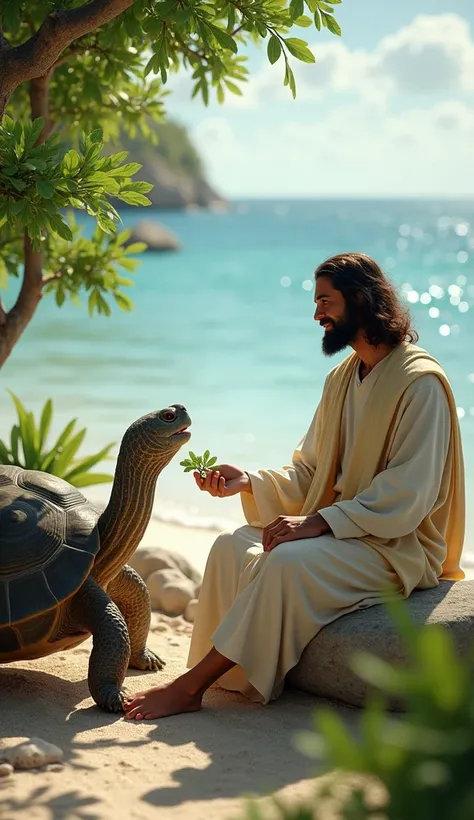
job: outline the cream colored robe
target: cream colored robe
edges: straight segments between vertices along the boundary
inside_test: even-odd
[[[459,427],[452,390],[439,364],[419,348],[403,344],[378,364],[361,383],[359,376],[359,360],[353,353],[329,374],[320,404],[306,436],[293,455],[292,463],[281,470],[262,470],[250,474],[253,494],[242,494],[242,504],[249,526],[221,535],[211,549],[200,596],[188,664],[195,665],[212,646],[238,665],[219,681],[226,688],[239,690],[254,700],[266,702],[280,694],[286,673],[298,662],[301,652],[322,626],[349,612],[380,602],[382,593],[388,589],[406,597],[415,589],[436,586],[440,577],[458,579],[464,577],[459,565],[464,533],[464,477]],[[307,515],[319,510],[331,528],[332,534],[280,544],[269,554],[262,552],[261,529],[280,515]]]

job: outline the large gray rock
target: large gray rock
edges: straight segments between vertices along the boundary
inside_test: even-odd
[[[147,219],[139,222],[134,226],[130,237],[125,244],[128,245],[137,242],[145,242],[147,245],[147,251],[175,251],[180,249],[180,243],[177,237],[173,233],[158,222],[153,220]]]
[[[306,648],[298,664],[286,677],[289,685],[318,696],[328,697],[361,707],[375,689],[361,680],[349,666],[349,661],[354,652],[367,651],[387,661],[405,665],[409,659],[405,648],[394,627],[392,620],[383,606],[378,605],[342,617],[322,629]],[[474,641],[474,581],[447,582],[443,580],[436,589],[415,591],[405,603],[412,620],[416,625],[433,624],[443,625],[451,635],[458,651],[464,656]],[[402,704],[393,702],[392,708],[402,708]]]
[[[201,574],[190,563],[183,555],[158,546],[154,547],[145,547],[140,546],[136,551],[128,563],[132,567],[138,572],[145,582],[152,573],[162,569],[178,569],[196,585],[200,585],[202,578]]]

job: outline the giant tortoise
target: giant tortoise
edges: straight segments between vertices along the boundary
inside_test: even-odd
[[[150,519],[157,477],[191,435],[187,429],[191,421],[184,406],[176,404],[140,418],[129,427],[122,439],[109,504],[100,514],[79,491],[67,482],[44,472],[0,465],[0,664],[33,659],[74,647],[92,635],[93,646],[90,658],[88,680],[91,695],[98,705],[114,712],[122,710],[122,687],[127,667],[152,671],[163,668],[163,661],[146,647],[151,615],[150,599],[145,583],[127,563],[139,544]]]

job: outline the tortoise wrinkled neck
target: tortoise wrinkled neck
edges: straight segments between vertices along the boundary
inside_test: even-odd
[[[101,585],[106,584],[116,576],[134,553],[143,537],[151,516],[157,479],[163,469],[171,461],[172,454],[165,451],[158,453],[154,450],[150,456],[145,447],[136,446],[137,442],[132,442],[124,438],[118,457],[113,486],[108,506],[101,515],[98,522],[100,541],[100,550],[92,573]]]

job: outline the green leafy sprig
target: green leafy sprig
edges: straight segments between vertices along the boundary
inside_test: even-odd
[[[184,467],[184,472],[199,471],[201,478],[205,478],[208,471],[214,470],[218,469],[218,465],[216,465],[217,458],[210,455],[210,451],[206,450],[202,456],[198,456],[192,451],[189,452],[189,458],[183,460],[179,464]]]

